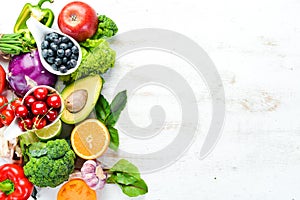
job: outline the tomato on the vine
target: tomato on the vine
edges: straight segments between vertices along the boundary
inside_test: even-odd
[[[1,94],[4,90],[6,86],[6,73],[3,67],[2,66],[1,64],[0,67],[0,92]]]
[[[19,106],[22,105],[22,98],[16,98],[10,103],[12,107],[12,109],[14,109]]]
[[[6,97],[4,96],[0,96],[0,112],[6,109],[8,104],[8,101]]]
[[[10,125],[14,118],[15,117],[14,112],[14,111],[10,109],[6,109],[1,112],[0,120],[3,125],[8,126]]]

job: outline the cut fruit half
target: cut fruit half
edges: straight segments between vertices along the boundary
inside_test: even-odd
[[[71,137],[71,144],[75,153],[80,157],[84,159],[95,159],[99,157],[106,152],[110,142],[110,136],[109,132],[107,128],[103,123],[96,119],[87,119],[75,127],[72,132]]]
[[[62,123],[60,119],[52,125],[46,128],[42,128],[42,129],[35,130],[35,133],[38,138],[42,140],[48,140],[53,138],[59,136],[62,130]]]

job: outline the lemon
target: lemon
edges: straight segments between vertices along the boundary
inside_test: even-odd
[[[35,133],[39,139],[44,140],[48,140],[60,135],[60,134],[62,130],[62,123],[60,119],[52,125],[46,128],[43,128],[35,131]]]
[[[80,157],[84,159],[95,159],[99,157],[104,153],[105,153],[109,145],[110,141],[110,136],[109,132],[107,128],[103,123],[96,119],[87,119],[81,123],[76,126],[75,127],[72,131],[71,136],[71,144],[75,153]]]

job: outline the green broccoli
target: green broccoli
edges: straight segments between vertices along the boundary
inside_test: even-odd
[[[64,81],[66,83],[70,83],[75,81],[86,76],[105,73],[108,69],[113,67],[115,63],[116,53],[113,49],[111,49],[108,42],[104,39],[93,40],[87,39],[84,43],[85,46],[81,48],[83,53],[83,58],[81,63],[75,72],[72,73],[68,75],[62,76],[60,76],[60,80]]]
[[[90,39],[98,39],[103,37],[107,37],[108,38],[113,36],[118,32],[118,28],[115,22],[111,19],[104,15],[99,15],[98,18],[99,23],[98,25],[98,29],[94,36]]]
[[[74,171],[75,153],[71,149],[68,143],[65,139],[57,139],[55,140],[51,140],[46,143],[42,142],[37,142],[32,144],[28,149],[29,160],[24,167],[24,174],[28,177],[29,181],[37,186],[42,187],[55,187],[59,185],[68,179],[70,174]]]

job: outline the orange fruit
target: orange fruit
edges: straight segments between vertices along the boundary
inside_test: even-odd
[[[80,157],[84,159],[95,159],[101,156],[107,149],[109,145],[110,141],[110,136],[109,132],[107,128],[103,123],[96,119],[87,119],[81,123],[76,126],[75,127],[72,131],[71,138],[71,144],[75,153]]]

